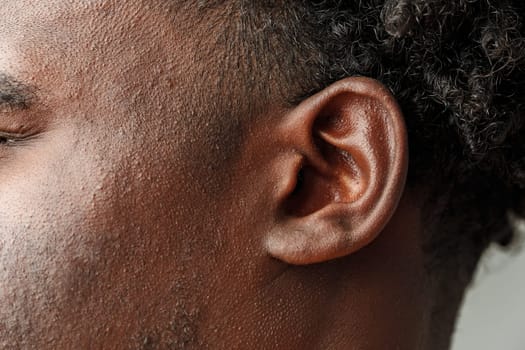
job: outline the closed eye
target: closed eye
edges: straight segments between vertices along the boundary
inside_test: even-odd
[[[10,146],[19,141],[23,138],[17,135],[11,135],[4,133],[0,132],[0,146]]]
[[[0,135],[0,145],[8,144],[11,141],[8,138]]]

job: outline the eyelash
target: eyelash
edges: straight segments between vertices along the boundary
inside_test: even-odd
[[[1,133],[0,134],[0,146],[9,146],[13,145],[17,140],[18,142],[18,138],[13,136]]]

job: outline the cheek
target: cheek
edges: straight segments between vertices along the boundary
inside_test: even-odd
[[[18,147],[0,163],[0,307],[0,340],[9,339],[44,339],[48,336],[70,334],[71,340],[88,341],[95,336],[102,342],[108,330],[123,337],[144,326],[133,322],[152,323],[160,319],[168,325],[173,315],[167,305],[180,305],[180,299],[193,300],[196,290],[205,290],[199,271],[204,269],[194,252],[201,248],[210,257],[213,251],[209,238],[199,236],[213,229],[205,226],[192,203],[204,203],[181,160],[176,162],[168,148],[151,151],[146,146],[160,142],[137,142],[134,137],[115,140],[116,135],[69,135],[52,131],[30,145]]]
[[[14,148],[0,163],[1,178],[0,187],[0,334],[3,328],[17,329],[20,334],[30,334],[28,327],[36,327],[32,323],[36,317],[40,318],[39,324],[49,327],[54,324],[64,306],[86,298],[96,284],[97,275],[109,259],[106,255],[117,242],[115,226],[124,231],[125,226],[113,212],[116,208],[112,204],[117,190],[111,186],[112,170],[105,165],[112,163],[110,153],[105,160],[98,156],[87,156],[92,153],[88,147],[71,147],[75,142],[68,142],[68,135],[48,134],[31,144]]]

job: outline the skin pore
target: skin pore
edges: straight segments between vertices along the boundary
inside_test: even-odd
[[[348,78],[292,107],[277,97],[243,123],[232,109],[257,96],[239,96],[235,72],[230,72],[219,46],[209,49],[208,42],[221,43],[221,31],[211,32],[193,25],[190,11],[180,11],[149,1],[117,1],[3,0],[0,9],[0,133],[6,137],[0,148],[0,348],[265,349],[444,349],[448,343],[453,321],[437,339],[430,337],[434,291],[427,280],[421,243],[421,197],[404,186],[408,158],[402,114],[388,91],[370,79]],[[25,94],[28,103],[13,103],[15,96]],[[453,316],[458,304],[449,306]]]

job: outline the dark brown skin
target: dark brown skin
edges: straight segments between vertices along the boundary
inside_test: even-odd
[[[71,349],[182,349],[428,349],[432,292],[426,280],[421,249],[420,198],[404,187],[408,157],[404,120],[392,96],[377,82],[364,78],[348,78],[303,101],[298,107],[285,109],[279,100],[243,129],[240,146],[218,163],[217,157],[229,148],[214,142],[223,111],[200,106],[210,103],[214,90],[213,55],[196,61],[200,51],[183,15],[174,16],[160,6],[146,6],[139,1],[3,0],[0,5],[0,72],[34,88],[28,105],[0,107],[0,134],[7,134],[0,148],[0,348]]]

